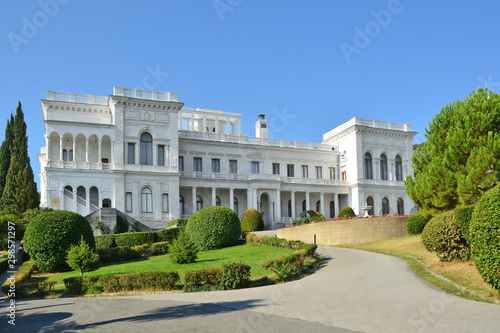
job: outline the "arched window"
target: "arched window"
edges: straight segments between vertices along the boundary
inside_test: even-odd
[[[221,206],[221,201],[220,197],[216,196],[216,206]]]
[[[292,217],[292,210],[291,199],[289,199],[288,202],[288,216],[291,217]]]
[[[335,203],[334,201],[330,201],[329,205],[330,211],[330,216],[331,218],[335,217]]]
[[[184,200],[183,196],[180,195],[179,198],[179,212],[181,216],[184,215]]]
[[[63,150],[63,161],[68,161],[68,150],[64,149]]]
[[[316,203],[316,212],[321,212],[321,202],[318,200]]]
[[[380,157],[380,174],[381,180],[387,180],[388,178],[388,173],[387,158],[385,154],[382,154]]]
[[[234,197],[234,211],[237,216],[238,214],[238,201],[236,197]]]
[[[401,181],[403,180],[402,165],[402,160],[400,156],[398,154],[395,159],[395,165],[396,181]]]
[[[140,140],[140,161],[141,165],[152,165],[153,163],[152,150],[152,135],[146,132],[141,135]]]
[[[389,202],[389,201],[385,196],[382,201],[382,214],[385,215],[389,214],[390,213]]]
[[[397,213],[400,214],[404,214],[404,202],[402,198],[399,198],[397,201]]]
[[[374,201],[372,197],[371,196],[367,198],[366,203],[368,206],[372,206],[370,210],[368,212],[369,215],[374,215]]]
[[[203,209],[203,198],[202,200],[201,196],[196,196],[196,209],[197,211]]]
[[[365,179],[373,179],[372,164],[372,157],[370,153],[366,153],[364,157],[364,175]]]
[[[151,189],[146,187],[146,188],[143,189],[141,194],[142,202],[142,212],[145,213],[151,213],[153,212],[152,201],[152,193]]]
[[[302,205],[302,212],[306,212],[307,210],[306,204],[306,200],[303,200]]]

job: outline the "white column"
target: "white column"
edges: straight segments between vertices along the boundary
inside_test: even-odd
[[[229,190],[229,199],[230,203],[229,208],[234,211],[234,190],[235,189],[231,188]]]
[[[60,136],[60,162],[64,161],[63,160],[63,138],[64,137]]]
[[[295,214],[296,210],[295,205],[295,191],[291,191],[291,214],[292,220],[295,219]]]
[[[98,192],[98,207],[101,208],[102,208],[102,192],[100,189]]]
[[[102,140],[103,139],[99,138],[98,143],[98,165],[101,166],[102,164]]]
[[[215,118],[215,133],[217,134],[219,133],[218,122],[218,115],[216,115]]]
[[[310,210],[310,192],[306,192],[306,211],[309,210]]]
[[[140,142],[136,142],[134,145],[134,152],[135,150],[134,155],[135,155],[134,158],[134,164],[140,164],[140,160],[139,151]]]
[[[111,149],[110,155],[110,159],[109,163],[114,163],[114,141],[111,141],[110,151]]]
[[[257,196],[257,189],[253,189],[252,192],[253,192],[253,196],[254,204],[257,210],[260,212],[260,201],[258,197]]]
[[[46,135],[45,134],[46,144],[46,154],[47,154],[46,158],[47,162],[47,166],[51,167],[50,166],[50,151],[51,153],[50,144],[50,136]],[[48,205],[47,206],[48,208]]]
[[[238,135],[241,135],[241,119],[238,119]]]
[[[74,208],[73,212],[77,212],[76,213],[78,212],[77,193],[77,189],[75,188],[73,188],[73,200]]]
[[[194,112],[192,112],[191,115],[191,131],[194,131]]]
[[[87,215],[90,214],[90,191],[88,187],[86,190],[86,211]]]
[[[339,194],[337,193],[334,194],[335,206],[335,210],[334,212],[335,216],[338,216],[338,212],[339,213],[341,208],[339,206]]]
[[[229,116],[226,116],[226,134],[230,134],[230,125]]]
[[[89,159],[89,140],[90,139],[86,138],[86,160],[85,160],[88,165]]]
[[[281,206],[282,208],[281,201],[281,192],[278,188],[276,191],[276,202],[275,206],[276,212],[276,221],[281,221]]]
[[[195,209],[197,208],[196,205],[196,194],[197,192],[196,187],[192,187],[192,206],[193,206],[192,211],[193,215],[197,210]]]
[[[324,205],[324,194],[322,191],[320,194],[320,212],[324,217],[325,215],[324,211],[325,212],[326,211]]]
[[[73,160],[71,161],[75,162],[76,160],[76,139],[77,138],[73,137]]]
[[[253,197],[252,193],[253,191],[249,188],[247,188],[247,209],[252,208],[254,208],[252,204],[253,200],[252,195]]]
[[[153,164],[154,166],[158,166],[158,144],[154,143],[153,146]]]
[[[217,188],[213,187],[212,186],[211,193],[212,206],[216,206],[216,189]]]

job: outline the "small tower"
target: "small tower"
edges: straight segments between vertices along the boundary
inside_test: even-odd
[[[255,125],[256,134],[256,138],[268,138],[268,123],[270,123],[266,120],[265,119],[265,114],[259,114],[258,116],[258,120]]]

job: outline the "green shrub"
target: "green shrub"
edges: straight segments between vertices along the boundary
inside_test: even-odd
[[[428,223],[429,219],[425,217],[422,213],[416,213],[409,216],[406,223],[406,227],[408,234],[412,235],[415,234],[421,234],[426,224]]]
[[[223,290],[236,289],[245,287],[250,282],[250,266],[240,263],[229,263],[220,268],[212,268],[190,271],[186,272],[184,279],[184,290],[189,292],[196,291]]]
[[[7,239],[10,235],[11,240],[13,235],[16,240],[21,240],[24,235],[26,227],[16,216],[8,214],[10,215],[0,215],[0,238],[3,238]]]
[[[146,257],[151,255],[152,253],[151,249],[151,245],[147,243],[143,244],[134,246],[132,249],[140,253],[141,255]]]
[[[253,208],[248,208],[244,213],[241,220],[241,229],[243,232],[260,231],[264,230],[264,224],[263,219],[261,215],[257,210]]]
[[[470,256],[470,249],[465,240],[456,221],[455,215],[452,211],[448,211],[432,218],[427,224],[423,230],[422,235],[422,241],[427,250],[432,252],[436,252],[438,257],[443,261],[460,260],[467,260]]]
[[[151,244],[151,247],[152,255],[158,255],[167,254],[168,252],[169,247],[170,243],[167,241],[163,241],[165,242],[158,242]]]
[[[500,290],[500,188],[497,184],[497,186],[485,193],[481,199],[477,203],[472,216],[472,220],[470,224],[469,235],[471,242],[473,260],[481,276],[485,282],[491,284],[495,289]]]
[[[91,272],[97,270],[99,267],[99,256],[96,254],[94,249],[90,248],[88,244],[84,240],[82,235],[81,242],[77,245],[73,245],[68,249],[67,254],[67,262],[70,267],[74,270],[80,270],[82,277],[84,272]]]
[[[100,262],[104,263],[108,262],[125,261],[137,259],[141,258],[141,254],[139,252],[128,247],[115,247],[111,248],[105,248],[97,249],[96,251],[99,256]]]
[[[221,206],[214,206],[202,209],[193,214],[189,219],[186,229],[188,235],[198,247],[201,250],[218,249],[233,245],[238,242],[241,235],[241,228],[238,216],[229,208]]]
[[[472,215],[475,207],[475,205],[470,205],[468,206],[462,207],[458,207],[454,209],[454,213],[456,218],[456,221],[461,231],[464,238],[469,246],[471,242],[469,234],[469,226],[472,219]]]
[[[355,217],[356,215],[351,207],[347,206],[344,206],[340,211],[338,215],[338,217]]]
[[[99,230],[100,231],[102,235],[108,234],[109,232],[109,228],[97,217],[95,217],[92,223],[92,227],[93,231]]]
[[[158,242],[162,242],[167,241],[171,243],[177,238],[181,230],[184,230],[184,227],[181,227],[177,228],[173,228],[163,229],[155,232],[156,234],[155,240]]]
[[[116,234],[127,233],[129,230],[129,224],[126,218],[120,215],[117,215],[116,219],[116,223],[114,227],[114,233]]]
[[[33,262],[34,261],[28,261],[23,263],[23,264],[14,275],[14,280],[16,285],[16,289],[19,284],[23,284],[28,283],[34,270],[35,266]],[[11,280],[7,279],[3,285],[2,285],[1,289],[4,294],[7,294],[9,289],[10,289],[10,284]]]
[[[278,281],[284,281],[291,276],[297,272],[303,265],[308,258],[312,257],[315,249],[311,251],[306,248],[302,248],[290,254],[288,254],[278,259],[263,264],[264,269],[271,269],[276,275]]]
[[[324,216],[319,212],[316,212],[316,215],[310,217],[308,220],[310,222],[316,221],[320,221],[325,220]]]
[[[304,219],[294,220],[292,221],[292,225],[296,225],[309,224],[310,222],[311,221],[307,218],[302,218]]]
[[[155,242],[156,236],[154,232],[136,232],[130,233],[114,234],[114,239],[117,246],[124,246],[133,247],[139,245],[145,244],[146,243],[151,244]]]
[[[151,291],[164,290],[171,290],[175,289],[175,285],[179,280],[179,276],[177,272],[143,272],[141,273],[123,274],[86,277],[74,277],[63,280],[68,293],[74,295],[82,295],[88,293],[116,292],[123,291],[138,291],[147,290]]]
[[[79,214],[67,211],[53,211],[47,213],[41,214],[33,218],[29,224],[24,237],[24,249],[30,256],[40,271],[45,272],[57,272],[69,270],[69,266],[66,262],[66,251],[73,245],[77,245],[82,237],[92,249],[95,249],[95,242],[92,230],[88,221]]]
[[[33,282],[18,284],[16,282],[15,291],[15,295],[13,294],[11,298],[16,298],[14,299],[29,297],[38,297],[53,296],[53,289],[57,281],[44,281],[42,282]],[[8,293],[5,295],[8,296]]]
[[[185,232],[181,232],[176,240],[175,239],[169,249],[170,253],[170,259],[174,262],[180,264],[190,263],[195,262],[197,258],[198,248],[196,245]]]
[[[170,227],[178,225],[182,226],[186,226],[188,221],[187,219],[177,219],[168,223],[168,227]]]
[[[7,270],[8,267],[8,263],[9,259],[7,258],[0,258],[0,274],[1,274],[6,270]]]
[[[106,248],[116,247],[117,245],[114,239],[114,235],[112,234],[106,234],[108,235],[103,235],[95,236],[95,240],[96,246],[97,249]]]
[[[251,267],[245,264],[241,263],[227,263],[222,268],[222,273],[220,277],[220,284],[224,290],[237,289],[247,286],[250,280],[251,275],[250,273]]]

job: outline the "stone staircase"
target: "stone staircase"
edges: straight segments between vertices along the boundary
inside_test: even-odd
[[[137,221],[138,228],[142,231],[154,231],[151,228],[118,210],[115,208],[101,208],[84,217],[91,225],[96,217],[100,219],[102,223],[108,227],[109,233],[114,233],[114,228],[118,216],[121,216],[125,218],[129,224],[132,229]]]

